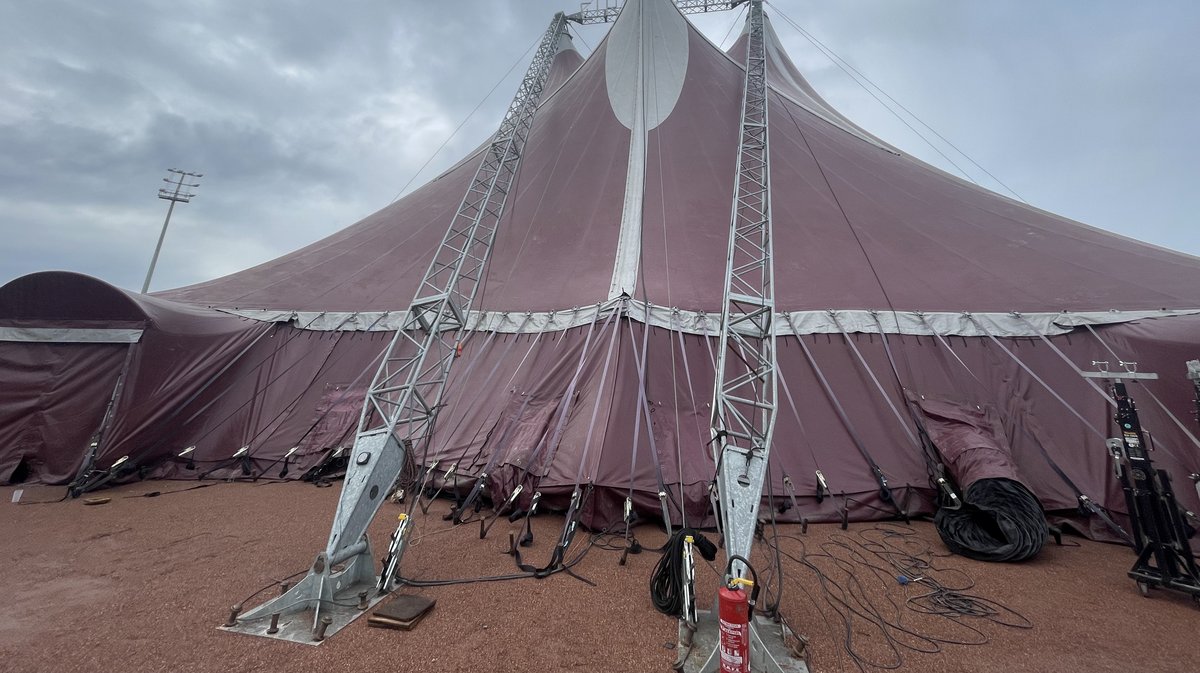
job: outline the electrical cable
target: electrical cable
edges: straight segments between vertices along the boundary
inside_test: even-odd
[[[250,594],[237,603],[243,605],[256,596],[273,587],[278,586],[287,581],[307,572],[309,571],[307,567],[281,579],[275,580]]]
[[[716,558],[717,547],[702,534],[690,528],[680,528],[672,534],[663,548],[663,553],[651,575],[650,586],[651,600],[656,610],[665,615],[681,618],[684,609],[683,586],[686,581],[683,554],[686,537],[692,537],[695,548],[705,560],[711,562]]]
[[[389,201],[389,205],[397,200],[433,160],[449,143],[474,115],[525,58],[541,41],[540,34],[513,63],[509,68],[452,132],[409,179],[393,198]]]
[[[850,534],[834,534],[814,552],[810,552],[804,539],[793,535],[774,535],[763,543],[797,565],[798,570],[815,575],[816,583],[803,576],[791,581],[820,611],[833,640],[840,640],[839,656],[845,655],[860,672],[869,669],[895,670],[905,664],[905,652],[940,653],[943,645],[981,645],[990,642],[987,625],[1023,629],[1033,628],[1032,622],[1018,612],[998,601],[969,592],[975,583],[961,570],[938,568],[930,544],[918,536],[914,529],[894,524],[882,524]],[[798,555],[782,548],[781,540],[788,540],[799,547]],[[905,625],[904,612],[920,616],[918,625]],[[894,595],[897,586],[903,591],[903,601],[898,603]],[[841,622],[840,637],[834,623]],[[834,617],[830,619],[826,608],[832,609]]]
[[[734,30],[742,21],[749,8],[749,3],[746,3],[735,15],[725,35],[720,41],[719,46],[722,51],[726,51],[725,43]]]
[[[1023,203],[1027,203],[1024,198],[923,120],[820,41],[809,33],[779,9],[774,3],[768,2],[772,9],[811,43],[878,102],[960,172],[970,182],[978,184],[970,175],[881,99],[869,88],[863,84],[860,78],[900,108],[972,164]]]

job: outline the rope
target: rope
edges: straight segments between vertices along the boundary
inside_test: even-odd
[[[777,374],[779,381],[789,405],[797,422],[801,437],[812,459],[815,469],[821,470],[821,466],[815,452],[814,446],[806,430],[793,397],[780,368]]]
[[[719,43],[720,47],[723,51],[727,49],[725,45],[726,41],[732,33],[732,32],[742,20],[749,8],[749,3],[746,3],[735,15],[730,27],[725,35]]]
[[[884,107],[959,171],[965,178],[973,183],[978,184],[971,176],[889,106],[880,99],[873,91],[861,83],[860,78],[892,102],[987,175],[1020,201],[1026,203],[1024,198],[923,120],[825,45],[797,24],[773,3],[767,3],[790,25],[815,46],[838,67]],[[850,71],[858,75],[856,78]]]
[[[285,416],[293,411],[295,407],[308,392],[309,386],[303,386],[299,394],[293,397],[291,401],[286,405],[272,418],[270,422],[263,426],[252,436],[243,443],[251,448],[247,455],[252,459],[255,453],[262,445],[256,445],[257,439],[269,430],[273,433],[272,427],[277,428],[276,423],[281,421]],[[333,353],[336,348],[336,344],[333,345],[320,366],[313,375],[313,381],[317,378],[325,368],[338,361],[345,355],[345,351],[336,358],[333,358]],[[261,390],[256,389],[255,394],[255,398],[261,396],[265,390],[278,381],[286,374],[299,364],[304,359],[298,359],[269,381]],[[348,316],[331,331],[338,334],[341,327],[358,314],[353,313]],[[273,368],[275,360],[282,348],[276,348],[276,352],[272,354],[269,367]],[[278,462],[278,459],[266,468],[264,468],[263,472]],[[251,426],[257,426],[259,422],[255,421]],[[203,435],[206,436],[212,431],[211,429]],[[380,318],[377,318],[373,325],[378,322]],[[339,334],[338,338],[339,342],[342,335]],[[371,365],[367,365],[369,370]]]
[[[684,368],[685,378],[687,385],[690,403],[693,409],[698,411],[700,402],[696,397],[693,382],[687,350],[683,331],[676,331],[676,336],[679,343],[679,349]],[[701,438],[705,434],[700,425],[697,414],[693,414],[693,424],[695,425],[697,438]]]
[[[829,314],[841,333],[846,343],[863,369],[868,375],[877,390],[883,398],[894,416],[899,423],[910,442],[921,449],[921,444],[893,402],[861,352],[837,317],[836,312],[830,310]]]
[[[675,339],[669,339],[670,347],[671,364],[670,371],[672,379],[672,401],[674,413],[674,431],[676,459],[676,464],[679,499],[678,504],[681,517],[680,523],[681,527],[687,527],[687,521],[683,480],[682,439],[678,380],[677,375],[676,348]],[[649,330],[648,324],[644,329]]]
[[[545,462],[545,468],[542,472],[543,477],[549,469],[555,456],[570,413],[570,409],[574,402],[575,394],[590,351],[593,331],[589,330],[589,334],[581,351],[580,358],[574,375],[562,400],[557,423],[552,437],[548,444],[549,450]],[[621,311],[611,311],[600,329],[602,334],[612,322],[614,336],[617,331],[620,320],[616,317]],[[527,474],[534,461],[532,457],[526,465],[524,474]]]
[[[277,324],[271,324],[258,335],[236,355],[223,366],[182,403],[175,408],[161,423],[167,423],[174,419],[179,414],[231,368],[237,363],[264,337],[275,330]],[[144,455],[151,454],[165,443],[166,439],[162,438],[141,454]],[[83,482],[80,487],[80,492],[91,490],[91,486]],[[76,483],[87,480],[87,476],[83,474]],[[194,415],[181,425],[185,425],[196,417]],[[218,395],[217,399],[224,395],[227,390]],[[131,464],[136,464],[136,460],[131,460]],[[203,408],[208,408],[213,402]]]
[[[572,497],[572,513],[569,513],[562,538],[563,542],[556,549],[550,563],[545,567],[538,569],[526,566],[520,559],[520,552],[514,546],[513,553],[521,570],[539,573],[558,567],[574,533],[574,521],[578,518],[579,500],[579,481],[590,442],[601,397],[598,393],[596,400],[585,446],[584,456],[581,456],[579,470],[576,477],[575,491]],[[534,453],[526,462],[525,469],[522,473],[508,499],[503,502],[486,523],[481,524],[481,538],[485,536],[487,532],[506,507],[511,504],[516,506],[516,498],[538,451],[543,444],[539,444]],[[523,527],[522,544],[532,543],[532,531],[529,519],[541,495],[535,491],[528,509],[525,513]],[[556,430],[556,434],[550,445],[556,449],[561,431],[569,417],[569,406],[563,408]],[[614,324],[614,328],[605,362],[605,377],[611,359],[612,345],[617,333],[618,319]],[[586,342],[584,352],[575,379],[577,379],[583,366],[583,359],[589,350]],[[567,399],[571,400],[575,397],[573,380],[567,395]],[[552,458],[548,458],[543,476],[547,473],[552,462]],[[607,328],[607,320],[613,319],[614,312],[606,321],[604,329]],[[541,476],[537,480],[540,485]],[[514,512],[515,517],[519,512]],[[590,344],[590,333],[588,341]]]
[[[1047,383],[1017,356],[1006,347],[994,336],[971,314],[963,314],[995,344],[1028,374],[1044,388],[1057,400],[1071,412],[1076,418],[1082,422],[1091,433],[1102,441],[1106,439],[1105,434],[1089,421],[1073,406],[1068,402],[1052,387]]]
[[[542,450],[547,446],[551,446],[551,452],[545,461],[547,472],[552,462],[557,446],[574,400],[576,386],[589,353],[595,326],[602,311],[599,306],[589,326],[587,336],[581,351],[578,365],[566,392],[558,406],[558,420],[552,437],[547,441],[549,436],[544,434],[527,459],[519,474],[511,494],[492,515],[488,522],[481,522],[481,538],[485,536],[490,527],[508,505],[514,504],[520,488],[528,476],[534,463],[540,458]],[[458,510],[455,516],[456,521],[461,521],[461,515],[473,500],[477,498],[484,486],[484,479],[490,471],[490,466],[479,477],[468,498]],[[488,465],[493,467],[499,456],[499,452],[494,449]],[[521,417],[530,399],[528,395],[517,418]],[[615,312],[607,317],[601,331],[606,329]],[[502,438],[517,424],[510,424]],[[503,446],[503,442],[498,442],[497,447]],[[514,550],[516,556],[519,560],[519,553]]]
[[[932,440],[922,419],[922,414],[909,394],[910,389],[904,384],[891,349],[889,339],[877,312],[870,312],[880,333],[885,354],[902,400],[918,435],[918,448],[924,452],[931,482],[931,487],[936,487],[941,467],[944,463],[944,458]],[[906,349],[900,352],[904,360],[909,380],[913,379],[913,368]],[[898,315],[893,307],[892,312],[894,321],[899,325]],[[943,495],[939,492],[939,498]]]
[[[663,476],[660,456],[658,452],[651,421],[649,406],[646,398],[645,367],[647,360],[648,337],[650,326],[644,325],[642,344],[642,358],[638,355],[637,350],[633,351],[635,364],[638,374],[638,382],[639,390],[638,399],[639,415],[635,420],[635,436],[633,457],[631,461],[630,492],[632,496],[633,470],[636,463],[637,449],[641,420],[645,419],[648,443],[656,476],[657,485],[660,492],[671,494],[666,488]],[[631,341],[634,339],[632,321],[628,325]],[[674,503],[678,508],[682,510],[681,503]],[[669,521],[663,523],[669,526]]]
[[[525,58],[540,42],[542,36],[539,34],[520,56],[516,59],[508,69],[451,133],[410,178],[389,202],[389,205],[398,199],[433,160],[449,143],[499,87]]]
[[[798,337],[797,341],[800,345],[809,364],[815,373],[822,388],[851,439],[869,467],[880,489],[879,494],[880,498],[895,508],[897,513],[903,518],[906,514],[895,501],[885,475],[868,450],[833,390],[831,385],[817,363],[814,356],[802,337]],[[795,327],[789,314],[786,319],[795,332]]]
[[[544,567],[537,568],[524,562],[517,546],[513,547],[512,552],[518,568],[541,577],[560,569],[566,552],[572,543],[581,513],[586,505],[592,491],[592,487],[590,481],[587,489],[581,492],[580,488],[587,459],[591,452],[593,433],[598,416],[603,391],[612,362],[614,348],[619,336],[620,317],[614,321],[613,330],[610,335],[600,382],[594,404],[578,466],[570,506],[566,515],[562,532],[549,561]],[[531,535],[527,513],[525,525],[526,532]],[[615,311],[609,316],[610,320],[621,311]]]

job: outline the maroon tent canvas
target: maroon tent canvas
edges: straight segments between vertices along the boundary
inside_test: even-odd
[[[1104,447],[1111,411],[1104,395],[1078,374],[1095,360],[1130,360],[1162,377],[1144,384],[1143,420],[1155,435],[1158,462],[1179,481],[1200,470],[1185,363],[1200,351],[1200,260],[1073,222],[960,180],[898,151],[847,120],[815,92],[767,29],[775,278],[782,389],[768,490],[778,499],[792,483],[799,506],[784,517],[871,519],[893,515],[879,493],[880,474],[911,511],[930,510],[934,490],[905,398],[938,402],[913,408],[977,412],[988,417],[986,443],[1003,454],[1048,510],[1076,510],[1081,494],[1119,514],[1125,507]],[[735,170],[745,38],[723,53],[666,0],[631,0],[602,43],[585,59],[563,38],[498,233],[429,454],[419,460],[457,466],[463,485],[488,466],[493,497],[502,500],[518,480],[560,504],[578,482],[596,487],[584,522],[599,526],[618,520],[626,496],[645,514],[657,513],[659,491],[671,493],[673,518],[705,516],[714,468],[708,445],[714,363]],[[252,471],[274,475],[290,450],[291,477],[352,442],[363,393],[481,158],[477,152],[405,198],[316,243],[249,270],[145,297],[70,273],[33,274],[0,287],[0,477],[23,476],[61,484],[75,478],[96,438],[94,467],[105,468],[125,455],[149,476],[238,475],[232,456],[243,448]],[[623,308],[615,321],[599,317],[598,305]],[[1200,507],[1193,489],[1177,488],[1186,506]],[[191,445],[194,471],[177,455]],[[829,493],[817,498],[818,470]]]

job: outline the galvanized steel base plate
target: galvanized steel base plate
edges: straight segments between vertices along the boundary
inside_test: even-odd
[[[805,660],[793,657],[784,637],[785,627],[757,614],[751,625],[751,673],[810,673]],[[717,651],[719,636],[717,615],[715,611],[697,611],[697,625],[690,654],[682,669],[686,673],[706,673],[719,671],[719,655]]]
[[[278,632],[268,633],[271,623],[270,615],[251,619],[239,619],[237,625],[232,627],[220,626],[220,630],[311,645],[319,645],[323,640],[318,641],[313,638],[318,618],[327,616],[332,620],[324,632],[324,640],[329,638],[367,612],[391,594],[378,595],[375,585],[360,584],[352,586],[340,593],[337,597],[339,604],[322,606],[319,616],[311,609],[279,615]],[[357,606],[357,594],[361,591],[368,591],[367,608],[360,610]]]

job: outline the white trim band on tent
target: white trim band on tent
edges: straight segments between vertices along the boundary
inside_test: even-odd
[[[996,337],[1019,337],[1050,336],[1068,333],[1078,326],[1117,324],[1144,319],[1200,314],[1200,309],[1072,312],[1006,313],[927,312],[854,310],[834,310],[836,321],[830,311],[797,311],[776,313],[776,335],[841,334],[838,322],[849,333],[879,333],[880,329],[891,334],[986,337],[979,324]],[[216,310],[245,318],[267,322],[288,322],[307,330],[393,332],[405,324],[406,312],[314,312],[217,308]],[[611,310],[621,304],[621,299],[600,304],[557,311],[533,312],[471,311],[469,330],[508,333],[536,333],[561,331],[590,324],[598,312]],[[626,314],[629,318],[655,326],[698,335],[719,333],[720,314],[651,305],[635,300],[627,300]]]
[[[13,342],[72,343],[138,343],[144,330],[136,329],[82,328],[44,328],[22,327],[0,327],[0,341]]]

